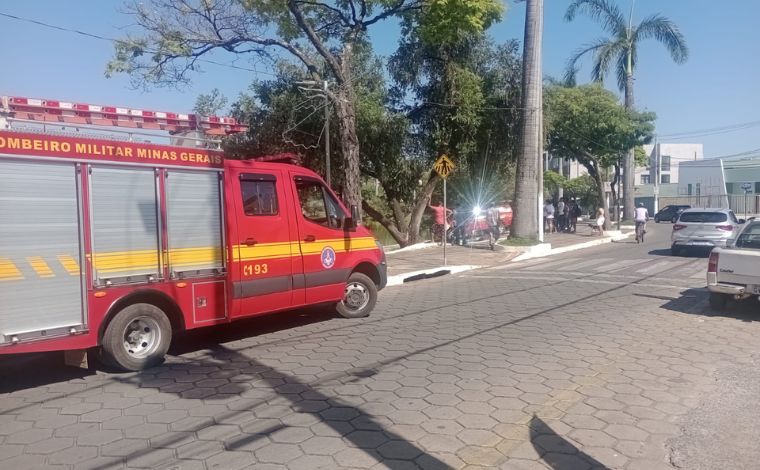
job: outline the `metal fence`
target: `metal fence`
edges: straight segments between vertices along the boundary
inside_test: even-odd
[[[756,194],[749,194],[745,195],[735,194],[724,194],[720,195],[689,196],[667,197],[659,197],[659,208],[669,205],[689,205],[696,208],[727,208],[732,210],[739,215],[756,215],[760,214],[760,195]]]

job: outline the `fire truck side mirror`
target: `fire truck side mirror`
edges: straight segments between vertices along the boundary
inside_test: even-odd
[[[347,231],[356,231],[359,221],[359,211],[357,205],[351,205],[350,210],[351,214],[349,218],[345,222],[345,226]]]

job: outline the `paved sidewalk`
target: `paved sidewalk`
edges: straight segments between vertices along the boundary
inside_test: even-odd
[[[392,251],[387,253],[388,265],[388,275],[392,278],[407,275],[411,276],[420,272],[434,272],[444,269],[443,256],[443,246],[431,246],[426,248],[411,250]],[[505,251],[503,246],[497,251],[491,251],[486,242],[479,242],[469,246],[447,246],[447,267],[465,267],[469,269],[476,267],[487,267],[506,263],[520,255],[521,251]],[[550,244],[552,249],[566,248],[587,243],[591,241],[611,238],[609,236],[603,237],[592,234],[591,229],[584,225],[579,224],[576,233],[554,233],[545,235],[545,243]]]

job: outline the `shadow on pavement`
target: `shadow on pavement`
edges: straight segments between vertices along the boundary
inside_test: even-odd
[[[740,301],[730,300],[724,309],[719,309],[712,308],[707,301],[710,293],[704,289],[689,289],[682,292],[679,297],[670,300],[660,307],[672,311],[694,315],[709,317],[718,317],[731,318],[746,322],[753,322],[760,321],[760,304],[755,297]]]
[[[247,400],[248,405],[234,408],[217,414],[193,428],[186,429],[185,432],[197,432],[216,424],[241,422],[242,432],[225,440],[224,447],[228,450],[245,448],[277,432],[290,427],[284,420],[277,419],[277,414],[268,415],[274,409],[285,407],[289,409],[282,417],[292,414],[314,417],[317,424],[325,426],[341,437],[359,452],[367,454],[370,458],[383,462],[385,468],[400,470],[410,468],[410,461],[423,459],[426,467],[444,470],[453,468],[387,428],[373,416],[360,408],[323,392],[292,375],[286,374],[223,345],[215,345],[206,359],[217,362],[246,364],[247,375],[255,376],[250,379],[262,398]],[[114,459],[114,464],[148,456],[155,452],[161,452],[161,448],[144,448]],[[177,436],[168,435],[161,441],[161,447],[171,446],[185,439],[184,432]],[[188,365],[191,373],[193,367],[204,370],[204,361]],[[363,371],[360,375],[369,376],[373,375],[372,371]],[[301,419],[289,419],[288,422],[308,422]],[[259,418],[261,413],[266,414],[270,419]],[[250,465],[255,469],[258,462],[252,461]],[[251,416],[248,421],[240,420],[247,415]],[[99,469],[110,468],[110,462]]]
[[[138,373],[125,373],[113,369],[97,361],[97,353],[94,349],[89,352],[90,369],[83,369],[64,365],[62,352],[35,353],[0,356],[0,393],[10,393],[26,389],[66,382],[105,373],[111,382],[129,383],[141,387],[155,387],[165,391],[161,384],[161,374],[173,364],[169,363]],[[334,312],[327,306],[300,309],[289,312],[280,312],[237,321],[234,328],[226,324],[180,333],[173,339],[169,354],[178,356],[186,353],[214,347],[220,343],[233,341],[329,320],[336,318]],[[176,390],[180,394],[185,390]],[[34,369],[34,374],[27,373]],[[62,393],[61,398],[68,396]]]
[[[537,453],[542,454],[542,459],[544,463],[554,470],[569,470],[592,469],[597,470],[608,469],[605,465],[583,452],[561,436],[556,433],[551,427],[538,417],[534,415],[530,422],[530,440]]]

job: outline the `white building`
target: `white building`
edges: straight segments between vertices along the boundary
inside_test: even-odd
[[[657,168],[657,161],[660,164],[659,175],[660,184],[674,184],[679,182],[680,165],[685,162],[699,161],[704,159],[703,144],[658,143],[644,146],[644,150],[649,157],[649,165],[645,167],[637,167],[635,174],[635,186],[643,185],[654,184],[655,180],[655,176],[653,170]]]

